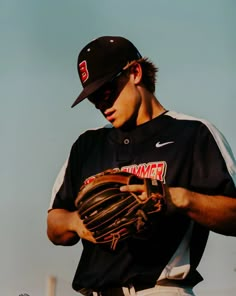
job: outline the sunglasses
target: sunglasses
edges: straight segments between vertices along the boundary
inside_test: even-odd
[[[117,93],[117,88],[118,86],[117,81],[120,76],[124,73],[124,70],[123,70],[117,74],[112,80],[108,82],[88,97],[88,100],[96,106],[96,105],[100,103],[98,102],[105,101],[107,102],[112,100],[112,98],[114,98]]]

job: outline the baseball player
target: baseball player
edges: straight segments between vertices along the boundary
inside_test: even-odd
[[[165,109],[155,95],[156,76],[158,69],[148,58],[144,58],[133,44],[125,38],[116,36],[102,36],[88,43],[81,51],[78,58],[78,70],[83,90],[73,104],[72,108],[86,98],[97,108],[108,121],[108,126],[94,130],[89,130],[80,135],[72,146],[68,160],[60,172],[54,186],[47,221],[49,239],[56,245],[73,245],[82,239],[83,251],[72,284],[73,289],[85,295],[115,296],[120,295],[166,295],[194,295],[193,287],[203,280],[197,269],[205,248],[210,231],[232,236],[236,236],[236,163],[231,150],[225,138],[213,125],[206,121]],[[111,250],[96,243],[92,232],[87,229],[78,215],[75,200],[82,185],[90,182],[97,173],[110,169],[133,173],[142,178],[150,178],[162,181],[167,189],[167,214],[161,217],[144,237],[134,237],[121,241],[115,250]],[[143,192],[143,185],[134,184],[120,187],[120,191]]]

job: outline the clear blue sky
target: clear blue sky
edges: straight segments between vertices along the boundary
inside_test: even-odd
[[[93,38],[103,35],[121,35],[133,41],[143,55],[148,57],[159,66],[159,74],[156,95],[166,108],[208,119],[218,127],[228,139],[234,153],[236,153],[235,119],[236,101],[235,71],[236,41],[236,2],[232,0],[150,0],[146,1],[134,0],[92,0],[88,1],[78,0],[63,1],[59,0],[0,0],[0,76],[1,80],[0,97],[1,102],[0,121],[1,151],[0,155],[1,205],[0,209],[1,251],[0,291],[2,295],[17,296],[26,292],[31,296],[45,296],[47,276],[52,274],[58,277],[57,296],[68,295],[78,295],[69,287],[82,249],[80,244],[73,247],[55,247],[46,238],[46,215],[53,182],[73,143],[80,133],[87,129],[103,125],[105,121],[97,111],[86,101],[73,109],[69,108],[81,89],[76,68],[77,55],[80,49]],[[199,284],[196,290],[200,296],[216,295],[232,296],[236,294],[236,239],[212,234],[199,269],[205,278],[204,283]]]

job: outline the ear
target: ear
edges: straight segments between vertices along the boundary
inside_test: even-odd
[[[130,76],[131,74],[133,78],[133,82],[136,84],[139,84],[141,82],[142,78],[142,69],[141,65],[137,62],[133,64],[130,68]]]

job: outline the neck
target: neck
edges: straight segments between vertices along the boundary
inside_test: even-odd
[[[166,110],[160,103],[154,95],[148,91],[144,89],[143,88],[143,93],[141,96],[140,104],[138,112],[134,118],[122,126],[121,129],[125,131],[128,131],[155,118],[164,113]]]
[[[142,89],[142,99],[138,115],[136,124],[139,125],[149,121],[160,115],[167,110],[165,110],[165,109],[160,103],[154,95],[145,89]]]

